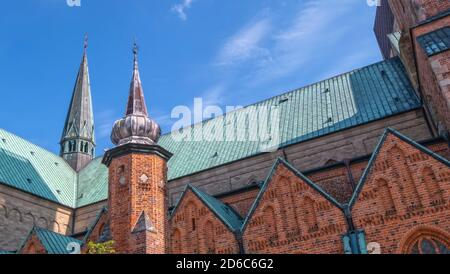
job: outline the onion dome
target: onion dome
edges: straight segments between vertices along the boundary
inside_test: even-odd
[[[147,144],[152,145],[157,143],[161,134],[160,126],[153,120],[148,117],[147,107],[146,107],[142,85],[139,74],[137,57],[138,51],[137,45],[135,43],[133,51],[134,55],[134,68],[132,80],[130,87],[126,113],[125,117],[115,122],[111,135],[111,139],[114,144],[118,146],[130,143],[143,144]]]

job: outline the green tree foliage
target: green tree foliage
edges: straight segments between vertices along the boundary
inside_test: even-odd
[[[88,243],[88,254],[113,254],[115,253],[114,246],[115,242],[113,241],[109,241],[102,243],[95,243],[91,241],[91,242]]]

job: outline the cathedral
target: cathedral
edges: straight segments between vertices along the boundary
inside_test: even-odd
[[[89,253],[89,243],[112,243],[115,253],[138,254],[380,254],[450,254],[450,2],[434,0],[383,0],[377,10],[374,29],[383,57],[381,61],[263,101],[253,105],[278,107],[280,117],[277,150],[263,151],[261,141],[252,140],[218,141],[176,139],[173,132],[162,135],[158,122],[149,117],[138,65],[138,52],[135,46],[132,76],[124,117],[111,126],[111,140],[115,147],[96,157],[94,117],[90,86],[87,45],[84,51],[60,141],[60,154],[56,155],[0,127],[0,254],[62,254]],[[244,121],[248,125],[258,122],[248,107],[224,114],[227,119]],[[217,117],[183,129],[188,131],[198,127],[209,128],[218,124]],[[232,131],[244,130],[236,125]]]

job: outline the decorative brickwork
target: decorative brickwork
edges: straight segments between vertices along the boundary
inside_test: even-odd
[[[421,226],[425,225],[433,229],[445,231],[450,231],[450,199],[450,165],[403,140],[393,134],[388,134],[367,172],[367,177],[363,179],[363,185],[352,209],[352,214],[356,227],[362,229],[366,232],[367,242],[376,242],[380,244],[382,253],[396,253],[403,248],[400,243],[404,237]]]
[[[108,208],[112,238],[116,244],[116,252],[121,253],[167,253],[167,247],[168,235],[167,231],[168,203],[166,192],[167,172],[167,157],[162,156],[165,152],[156,146],[141,145],[137,148],[130,144],[117,147],[106,154],[104,160],[109,166],[109,193]],[[135,229],[139,219],[143,214],[147,216],[154,229]]]
[[[225,196],[226,197],[220,197],[220,200],[226,204],[230,205],[232,208],[238,212],[240,216],[246,216],[248,213],[257,196],[259,192],[259,188],[255,188],[257,189],[254,189],[239,193]]]
[[[171,229],[171,248],[170,252],[177,254],[183,253],[192,254],[234,254],[239,253],[239,247],[234,233],[206,206],[204,202],[197,197],[191,190],[187,190],[182,200],[181,200],[172,216],[170,221]]]
[[[427,56],[424,48],[417,41],[417,37],[431,32],[446,26],[450,26],[450,16],[425,24],[413,29],[416,59],[417,59],[418,73],[424,98],[428,105],[435,122],[435,127],[441,131],[450,129],[450,51],[445,51],[435,55]]]
[[[321,194],[308,183],[291,169],[281,162],[276,166],[273,174],[260,195],[254,209],[250,213],[245,225],[243,235],[245,252],[250,253],[344,253],[340,237],[346,230],[347,225],[342,210]]]

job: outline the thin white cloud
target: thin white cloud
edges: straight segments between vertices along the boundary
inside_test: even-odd
[[[105,139],[110,136],[114,123],[116,120],[122,118],[117,116],[116,112],[112,110],[104,110],[96,114],[96,132],[97,138],[101,139]]]
[[[173,5],[171,9],[173,13],[174,12],[175,12],[181,20],[186,21],[187,19],[186,9],[187,11],[191,6],[194,0],[182,0],[182,2],[178,4]]]
[[[226,91],[225,85],[221,84],[218,84],[210,88],[203,93],[201,98],[203,99],[203,104],[205,107],[215,105],[222,105],[224,102],[226,98],[225,97],[225,89]]]
[[[259,71],[258,79],[267,80],[282,76],[288,75],[303,67],[312,57],[320,54],[320,49],[336,42],[345,33],[346,27],[335,25],[349,9],[349,3],[355,2],[351,0],[340,1],[338,5],[335,0],[310,0],[303,5],[288,26],[287,26],[273,36],[273,46],[270,50],[274,61]]]
[[[268,19],[266,18],[248,25],[243,28],[227,40],[219,53],[216,64],[219,65],[230,65],[239,63],[250,60],[261,60],[270,59],[270,53],[268,49],[261,46],[261,44],[268,35],[271,25]]]

